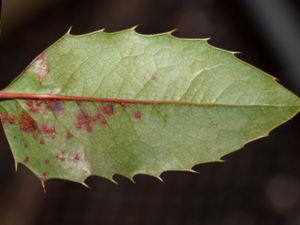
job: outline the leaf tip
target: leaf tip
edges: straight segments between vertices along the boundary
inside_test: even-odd
[[[138,32],[136,30],[140,25],[141,24],[137,24],[135,25],[128,30],[134,30],[132,31]]]
[[[82,185],[86,188],[91,189],[89,190],[93,190],[92,187],[91,187],[84,181],[80,183],[82,184],[80,185]]]
[[[44,193],[46,193],[46,191],[45,180],[41,179],[40,178],[41,185]]]
[[[71,32],[73,28],[73,26],[70,26],[65,35],[71,35]]]

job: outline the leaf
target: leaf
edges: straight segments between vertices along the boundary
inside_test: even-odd
[[[0,93],[0,97],[5,100],[1,102],[1,119],[16,162],[26,164],[42,181],[53,178],[60,178],[83,183],[88,176],[96,175],[111,179],[115,173],[132,179],[134,175],[142,173],[158,177],[163,171],[172,170],[192,171],[193,166],[200,163],[219,161],[221,157],[235,150],[242,148],[245,143],[267,135],[272,129],[293,117],[300,110],[300,102],[298,98],[276,82],[274,78],[236,58],[233,53],[210,46],[206,40],[189,40],[176,38],[169,33],[154,35],[141,35],[131,29],[111,34],[101,31],[83,35],[72,35],[68,33],[36,58],[15,81]]]

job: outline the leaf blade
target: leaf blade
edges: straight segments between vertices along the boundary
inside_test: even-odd
[[[136,174],[141,173],[158,176],[165,170],[190,170],[195,164],[219,160],[221,156],[240,148],[246,143],[259,137],[265,136],[275,127],[291,118],[299,111],[300,105],[299,99],[277,83],[274,78],[239,60],[231,53],[211,47],[203,40],[181,40],[166,34],[150,36],[139,35],[133,29],[117,33],[98,32],[80,36],[66,35],[38,57],[32,63],[4,92],[10,93],[45,94],[58,96],[81,96],[83,101],[37,100],[8,100],[0,103],[6,112],[6,120],[2,119],[16,162],[24,162],[40,179],[62,178],[82,183],[89,175],[98,175],[111,179],[115,173],[131,178]],[[26,132],[22,131],[24,112],[29,123]],[[85,100],[91,97],[103,99],[99,102],[90,102]],[[26,143],[32,145],[29,150],[23,150]],[[114,103],[104,100],[108,98],[115,99]],[[11,125],[9,116],[16,119]],[[18,133],[17,140],[12,138]],[[55,139],[51,132],[55,131]]]

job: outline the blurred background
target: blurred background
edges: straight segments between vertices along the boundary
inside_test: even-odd
[[[1,127],[0,134],[0,225],[116,225],[120,224],[193,225],[300,225],[300,117],[297,116],[271,133],[269,137],[248,144],[241,150],[224,157],[227,163],[211,163],[193,167],[200,173],[168,172],[162,174],[164,184],[153,178],[142,175],[135,176],[136,185],[120,175],[114,178],[120,183],[118,186],[102,178],[90,177],[87,181],[92,190],[71,182],[58,180],[51,180],[46,183],[47,194],[44,194],[39,182],[27,168],[20,166],[18,172],[14,172],[14,161]],[[43,50],[60,37],[73,25],[72,33],[80,34],[104,28],[108,31],[117,31],[139,24],[138,32],[149,34],[163,32],[178,28],[175,35],[179,37],[211,37],[210,43],[218,47],[241,52],[238,57],[279,78],[280,82],[295,93],[300,95],[300,3],[296,0],[244,0],[238,1],[206,0],[47,0],[2,0],[2,31],[0,43],[0,88],[4,88],[16,76]]]

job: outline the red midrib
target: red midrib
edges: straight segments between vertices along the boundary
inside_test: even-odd
[[[123,103],[134,104],[166,104],[187,105],[192,105],[196,106],[203,105],[216,105],[214,104],[206,104],[189,102],[179,101],[170,101],[148,100],[139,100],[127,99],[105,98],[88,97],[82,96],[69,96],[61,95],[45,94],[23,93],[8,92],[4,91],[0,91],[0,99],[4,100],[7,99],[34,99],[45,100],[49,99],[54,100],[59,100],[80,101],[101,102]]]
[[[81,96],[71,96],[59,95],[45,94],[23,93],[8,92],[4,91],[0,91],[0,100],[19,99],[25,99],[52,100],[57,100],[76,101],[99,102],[123,103],[126,104],[161,104],[178,105],[201,106],[211,106],[244,107],[249,107],[253,106],[260,107],[258,106],[265,107],[292,107],[294,106],[274,105],[239,105],[216,103],[198,103],[194,102],[176,101],[171,101],[165,100],[167,101],[155,100],[138,100],[128,99],[106,98],[87,97]]]

